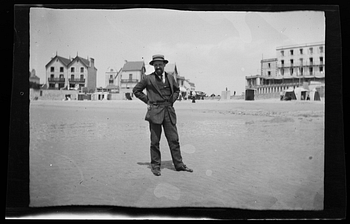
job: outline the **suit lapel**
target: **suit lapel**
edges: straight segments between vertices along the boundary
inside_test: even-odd
[[[152,75],[150,77],[151,83],[155,88],[163,99],[164,97],[161,92],[159,88],[158,87],[157,83],[156,82],[156,77],[154,76],[156,76],[153,72]]]

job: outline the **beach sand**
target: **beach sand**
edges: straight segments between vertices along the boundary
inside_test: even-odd
[[[171,159],[170,151],[163,132],[161,141],[162,165],[161,169],[162,175],[158,177],[153,175],[150,169],[149,134],[149,123],[145,121],[146,105],[139,100],[127,101],[30,101],[30,207],[73,205],[108,205],[132,207],[223,207],[247,209],[296,210],[322,210],[324,194],[323,184],[324,174],[324,102],[311,102],[267,100],[254,101],[232,100],[228,101],[202,100],[192,103],[188,101],[176,102],[174,106],[177,113],[180,142],[183,160],[186,165],[195,171],[192,173],[175,171]]]

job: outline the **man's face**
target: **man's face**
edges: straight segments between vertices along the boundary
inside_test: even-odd
[[[156,63],[155,61],[153,65],[155,70],[155,71],[157,75],[161,75],[163,73],[165,65],[163,61],[156,61]]]

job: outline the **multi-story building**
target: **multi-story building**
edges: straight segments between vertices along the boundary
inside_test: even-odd
[[[266,59],[261,60],[261,73],[253,76],[246,76],[246,89],[251,88],[255,89],[257,95],[264,95],[277,96],[282,91],[291,87],[294,88],[301,86],[306,87],[311,83],[319,83],[324,86],[325,82],[325,45],[324,41],[319,43],[315,43],[277,47],[276,50],[276,58]]]
[[[184,84],[185,82],[185,77],[179,75],[179,73],[177,67],[175,63],[170,63],[165,66],[165,72],[166,72],[174,76],[175,79],[179,86],[181,96],[185,99],[189,90],[187,90]]]
[[[265,59],[261,60],[261,76],[270,77],[275,77],[277,73],[277,58],[273,58],[269,59]]]
[[[46,86],[50,89],[60,89],[64,88],[69,89],[82,89],[84,86],[90,92],[95,91],[96,87],[97,74],[97,70],[94,65],[94,58],[89,58],[85,59],[78,56],[72,59],[70,57],[69,59],[56,55],[46,64]]]
[[[121,93],[125,94],[127,93],[132,95],[132,90],[137,83],[145,76],[146,68],[145,70],[145,65],[143,61],[126,61],[121,71],[119,79],[119,88]]]
[[[119,74],[121,73],[122,69],[119,70],[119,71],[114,68],[110,67],[109,67],[105,73],[105,84],[107,91],[114,92],[119,92]]]

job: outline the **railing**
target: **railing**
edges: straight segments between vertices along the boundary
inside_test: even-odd
[[[138,81],[138,79],[121,79],[121,83],[137,83]]]
[[[65,82],[65,78],[48,78],[48,81],[51,82]]]
[[[286,86],[293,86],[300,85],[302,84],[302,80],[300,83],[298,82],[285,83],[275,84],[271,84],[255,85],[248,85],[247,84],[246,89],[249,88],[255,88],[270,87]]]
[[[74,78],[76,79],[69,78],[69,82],[85,82],[85,78]]]
[[[288,63],[283,63],[285,64],[279,63],[277,64],[277,68],[281,68],[302,67],[319,66],[323,66],[326,64],[322,61],[318,61],[320,62],[315,63],[317,62],[312,62],[292,63],[294,64]]]

